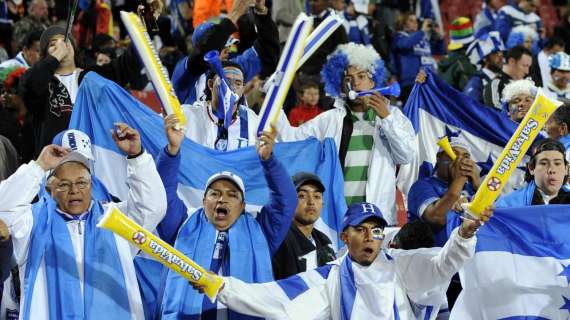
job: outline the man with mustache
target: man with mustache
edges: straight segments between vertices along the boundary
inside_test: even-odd
[[[283,241],[291,224],[297,203],[295,188],[285,168],[272,153],[275,133],[263,132],[258,139],[256,147],[270,192],[270,201],[255,215],[245,210],[246,191],[243,180],[237,175],[228,171],[216,173],[208,179],[202,201],[203,207],[196,209],[187,208],[177,194],[180,159],[180,147],[185,137],[184,130],[177,130],[178,119],[173,115],[165,117],[165,125],[168,144],[159,155],[157,161],[157,168],[167,191],[168,208],[166,216],[158,227],[160,237],[202,266],[217,274],[235,277],[247,282],[265,282],[273,280],[271,258]],[[222,303],[211,303],[207,297],[194,291],[188,281],[169,269],[165,274],[164,294],[161,298],[160,319],[178,319],[199,316],[203,319],[245,319],[249,318],[227,309]]]

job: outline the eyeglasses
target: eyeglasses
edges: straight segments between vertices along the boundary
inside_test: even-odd
[[[66,181],[56,184],[56,190],[60,192],[69,192],[72,188],[74,184],[77,188],[82,190],[86,188],[90,185],[91,181],[89,180],[80,180],[76,182],[72,182]]]
[[[372,239],[377,240],[382,240],[386,237],[385,236],[381,227],[374,227],[370,228],[360,225],[353,228],[359,233],[366,233],[370,232],[371,236],[372,234]]]

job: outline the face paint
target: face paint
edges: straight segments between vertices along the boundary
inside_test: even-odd
[[[385,236],[383,232],[383,229],[379,227],[371,229],[372,237],[375,240],[383,240]]]

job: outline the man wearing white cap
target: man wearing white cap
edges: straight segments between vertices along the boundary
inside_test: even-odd
[[[257,152],[270,192],[270,201],[255,215],[245,210],[245,199],[246,191],[243,180],[237,175],[228,171],[216,173],[208,179],[202,201],[203,207],[196,209],[188,208],[176,194],[180,161],[180,147],[184,137],[184,131],[175,129],[178,121],[174,115],[165,118],[165,125],[168,144],[158,157],[157,168],[167,191],[168,201],[167,215],[158,227],[159,235],[197,263],[218,274],[233,276],[247,282],[265,282],[273,280],[271,257],[277,250],[287,234],[297,206],[297,196],[295,187],[285,168],[272,153],[275,133],[263,132],[256,144]],[[168,269],[164,278],[164,292],[157,294],[163,303],[159,306],[161,319],[176,319],[197,317],[201,315],[201,319],[245,319],[249,318],[228,310],[225,306],[219,303],[211,303],[209,299],[193,290],[188,281]]]
[[[468,46],[467,53],[472,64],[480,67],[479,71],[469,79],[462,92],[483,104],[483,88],[498,76],[497,75],[502,69],[504,62],[503,52],[505,48],[498,32],[494,31],[483,35],[471,44]]]
[[[138,249],[131,247],[128,242],[112,233],[96,227],[97,222],[110,205],[93,198],[90,172],[88,160],[80,153],[53,144],[43,148],[38,159],[22,166],[11,176],[0,184],[0,217],[8,224],[14,245],[14,255],[19,267],[23,291],[21,300],[20,319],[46,320],[52,319],[140,319],[144,317],[133,261]],[[113,138],[118,148],[127,155],[128,184],[130,188],[127,200],[116,205],[144,228],[152,231],[161,220],[166,210],[166,195],[151,156],[142,149],[139,133],[125,124],[117,124],[113,132]],[[47,188],[51,197],[42,197],[35,205],[30,204],[38,192],[47,170],[51,170]]]
[[[419,219],[429,223],[435,235],[435,246],[442,247],[449,238],[451,231],[461,223],[459,216],[463,211],[460,204],[468,202],[470,196],[474,194],[480,184],[479,171],[475,162],[471,159],[470,148],[465,140],[459,137],[451,137],[450,144],[457,157],[453,162],[449,155],[440,148],[437,153],[435,171],[433,176],[420,179],[413,184],[408,195],[408,218],[410,222]]]
[[[549,63],[551,70],[551,81],[545,86],[545,90],[546,94],[552,98],[557,99],[563,101],[570,101],[570,56],[562,51],[558,53],[554,54],[549,57]]]
[[[95,164],[94,166],[95,159],[92,150],[92,146],[90,138],[88,135],[81,131],[73,129],[69,129],[61,132],[56,135],[53,140],[52,143],[60,146],[73,152],[77,152],[81,154],[89,160],[89,168],[91,172],[92,195],[94,199],[110,202],[119,202],[121,200],[111,194],[103,183],[96,175],[94,171]]]

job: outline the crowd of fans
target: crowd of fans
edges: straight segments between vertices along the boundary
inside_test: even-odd
[[[427,69],[480,105],[505,114],[515,123],[522,122],[540,87],[548,97],[565,102],[545,125],[546,138],[533,148],[525,184],[496,203],[499,207],[570,202],[567,182],[570,139],[570,5],[562,1],[486,0],[476,15],[453,18],[444,26],[437,5],[426,10],[424,1],[356,0],[206,0],[80,0],[68,42],[66,24],[71,4],[57,0],[5,0],[0,2],[0,173],[0,277],[2,282],[0,319],[64,319],[68,317],[174,319],[201,314],[203,319],[233,319],[244,315],[272,318],[289,312],[282,296],[272,293],[272,280],[287,279],[281,287],[296,286],[291,276],[316,269],[321,276],[318,281],[308,273],[304,277],[326,288],[335,280],[343,286],[361,287],[343,277],[347,262],[367,280],[391,284],[360,294],[392,300],[377,309],[363,303],[354,306],[352,319],[371,314],[383,319],[419,318],[418,305],[436,304],[442,318],[462,288],[453,280],[447,298],[436,302],[422,293],[448,284],[464,262],[473,254],[476,229],[493,214],[490,207],[479,220],[461,219],[462,207],[479,188],[481,171],[472,157],[470,144],[458,137],[449,141],[458,158],[453,160],[440,148],[433,176],[417,180],[407,195],[408,222],[400,232],[389,236],[386,227],[402,225],[396,214],[396,175],[399,165],[410,164],[418,152],[414,129],[403,111],[415,85],[425,82]],[[129,124],[117,124],[111,135],[127,159],[129,198],[120,203],[90,171],[91,152],[89,138],[83,132],[67,130],[82,79],[92,71],[132,91],[153,91],[137,52],[120,21],[120,10],[138,12],[144,20],[190,125],[182,131],[175,116],[165,116],[164,123],[168,143],[154,161],[141,144],[140,134]],[[138,291],[148,276],[136,265],[136,250],[94,227],[109,202],[117,202],[129,216],[216,274],[227,276],[219,301],[212,303],[184,279],[167,270],[154,275],[160,282],[158,294],[151,298]],[[228,151],[254,145],[272,197],[256,215],[246,212],[244,181],[232,172],[221,172],[207,180],[202,209],[189,209],[176,193],[182,141],[187,138],[212,149]],[[302,171],[290,178],[284,165],[272,153],[274,143],[311,139],[334,138],[344,179],[344,197],[348,208],[340,233],[348,254],[336,251],[326,234],[314,227],[322,212],[325,187],[316,174]],[[341,25],[298,70],[273,131],[257,135],[258,112],[294,22],[301,12],[313,17],[315,26],[332,14],[341,18]],[[298,317],[351,318],[344,308],[344,289],[335,288],[326,300],[315,304],[315,313],[297,313]],[[230,89],[237,97],[230,125],[217,112],[221,102],[219,91]],[[556,9],[561,24],[548,31],[536,10],[546,3]],[[398,98],[377,93],[353,99],[350,95],[397,82],[402,88]],[[225,82],[203,58],[211,50],[219,50]],[[423,247],[445,247],[420,257],[398,253],[394,248],[409,250]],[[120,278],[106,294],[113,294],[111,303],[88,282],[99,278],[101,288]],[[61,272],[66,260],[77,262],[77,270]],[[63,301],[73,295],[81,307],[71,308]],[[70,141],[83,141],[79,151],[69,152]],[[425,274],[424,280],[412,282],[414,272]],[[433,265],[444,263],[450,267],[442,271]]]

